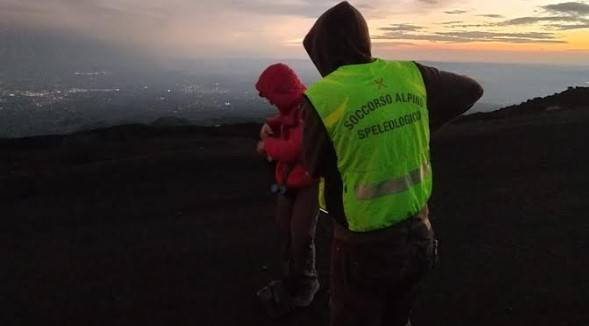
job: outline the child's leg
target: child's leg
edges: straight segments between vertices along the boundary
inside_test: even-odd
[[[258,297],[264,305],[269,315],[273,317],[278,317],[290,312],[294,308],[289,288],[292,266],[291,257],[291,219],[294,202],[294,196],[289,194],[283,195],[279,194],[277,198],[275,214],[275,220],[278,231],[276,235],[275,240],[279,246],[280,252],[279,261],[281,270],[281,274],[278,280],[273,280],[257,292]]]
[[[299,292],[299,295],[307,296],[311,301],[318,287],[317,278],[317,273],[315,263],[315,245],[314,241],[318,214],[318,190],[317,183],[311,186],[297,190],[292,211],[291,223],[290,227],[292,271],[296,289],[295,292]]]
[[[291,219],[294,202],[294,196],[278,194],[277,197],[277,202],[275,218],[278,229],[278,242],[280,250],[281,277],[286,277],[290,275],[291,263],[290,261],[291,257]]]

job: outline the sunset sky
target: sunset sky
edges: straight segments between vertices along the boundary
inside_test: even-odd
[[[0,29],[50,30],[109,42],[164,56],[192,58],[227,57],[252,58],[307,58],[300,42],[319,14],[339,1],[312,0],[42,0],[0,0]],[[483,1],[479,0],[423,0],[371,1],[349,1],[364,14],[370,26],[375,54],[381,57],[438,61],[523,62],[589,65],[589,3],[584,1],[506,0]]]

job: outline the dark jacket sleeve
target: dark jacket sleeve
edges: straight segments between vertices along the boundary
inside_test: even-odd
[[[430,130],[436,130],[446,123],[470,109],[474,104],[483,94],[483,90],[480,84],[468,77],[444,71],[441,71],[435,68],[416,63],[423,77],[427,93],[430,124]]]
[[[327,170],[327,166],[334,161],[335,154],[326,130],[318,114],[309,100],[305,96],[305,99],[302,107],[304,123],[302,146],[302,159],[303,165],[310,175],[315,178],[325,176]]]

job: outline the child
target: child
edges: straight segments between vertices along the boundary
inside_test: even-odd
[[[303,307],[310,305],[319,287],[315,265],[315,252],[314,239],[318,213],[317,190],[317,181],[313,179],[302,166],[301,159],[302,132],[303,130],[301,105],[306,87],[301,83],[294,71],[284,64],[275,64],[268,67],[260,76],[256,86],[260,96],[268,99],[271,104],[277,107],[279,114],[267,120],[260,130],[260,140],[257,147],[257,152],[276,162],[275,176],[276,182],[272,190],[277,193],[276,221],[280,233],[282,258],[284,263],[284,277],[282,283],[290,297],[290,301],[294,306]]]

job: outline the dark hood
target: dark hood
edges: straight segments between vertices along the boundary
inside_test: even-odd
[[[339,67],[344,65],[366,63],[372,61],[370,37],[367,24],[360,12],[347,2],[345,1],[333,7],[328,10],[320,16],[306,36],[303,42],[305,48],[311,59],[322,76],[328,75]]]

